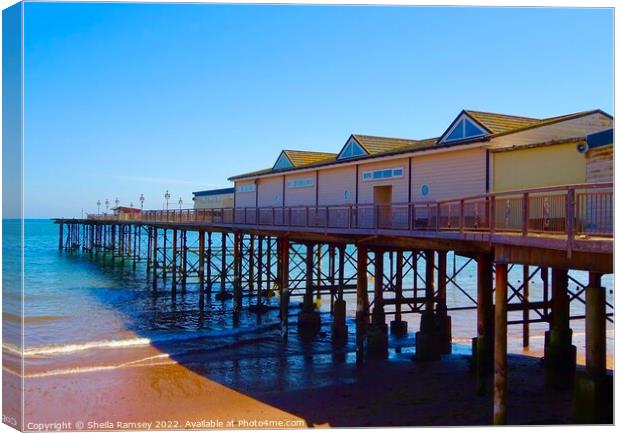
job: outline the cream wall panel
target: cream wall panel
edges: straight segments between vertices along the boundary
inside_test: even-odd
[[[316,202],[316,172],[308,172],[296,175],[286,175],[286,180],[285,206],[315,206]],[[310,187],[299,187],[293,188],[289,187],[289,182],[297,180],[305,180],[310,178],[314,184]]]
[[[356,186],[355,175],[356,171],[355,166],[350,166],[346,167],[324,169],[319,172],[319,205],[343,205],[355,204],[355,190]],[[348,199],[345,199],[345,194],[348,190]]]
[[[476,149],[455,151],[440,154],[419,156],[412,159],[412,201],[428,201],[486,193],[486,149]],[[429,193],[425,197],[422,193],[422,186],[427,184]]]
[[[256,203],[256,189],[252,192],[239,192],[238,189],[239,186],[250,185],[254,184],[253,180],[249,181],[241,181],[235,182],[235,207],[240,208],[251,207],[255,207]]]
[[[258,207],[279,207],[283,206],[282,187],[283,177],[274,177],[270,178],[259,179],[257,184],[258,198]]]

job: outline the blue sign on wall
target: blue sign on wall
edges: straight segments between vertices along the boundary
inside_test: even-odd
[[[430,190],[429,186],[427,184],[423,184],[421,188],[421,195],[423,196],[427,196],[429,194]]]

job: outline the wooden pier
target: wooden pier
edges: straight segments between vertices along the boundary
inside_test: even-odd
[[[278,292],[282,338],[288,336],[290,300],[297,297],[302,304],[298,319],[300,337],[312,339],[319,331],[322,318],[318,313],[317,300],[329,299],[333,343],[342,345],[350,331],[345,322],[347,298],[356,297],[355,332],[357,362],[388,357],[388,332],[400,337],[409,330],[402,314],[417,313],[422,317],[415,338],[417,361],[435,361],[451,351],[451,311],[467,308],[477,309],[477,332],[472,341],[473,369],[479,380],[479,392],[484,392],[493,374],[494,424],[506,423],[507,374],[507,325],[522,326],[524,347],[529,345],[529,324],[537,322],[550,323],[545,337],[544,376],[549,387],[574,387],[576,396],[576,420],[586,422],[611,422],[602,402],[611,396],[605,362],[605,323],[612,320],[613,307],[606,303],[600,276],[613,272],[613,183],[596,183],[497,193],[433,202],[378,205],[161,210],[115,215],[90,215],[85,219],[55,219],[59,227],[59,250],[106,256],[145,264],[147,280],[153,288],[169,286],[174,296],[190,282],[200,287],[200,309],[205,308],[205,297],[233,301],[232,315],[246,308],[261,315],[266,297]],[[477,291],[475,299],[459,287],[458,276],[464,266],[449,275],[447,253],[452,252],[477,264]],[[576,350],[572,342],[571,320],[586,319],[586,374],[576,374]],[[471,306],[448,306],[448,285],[470,298]],[[533,276],[542,279],[542,301],[531,301]],[[587,287],[570,278],[569,269],[590,272]],[[585,303],[585,316],[570,316],[570,302]],[[521,286],[510,284],[509,273],[514,265],[519,265]],[[508,311],[522,311],[521,319],[508,321]],[[187,243],[190,231],[197,239],[197,244]],[[578,285],[576,291],[569,290],[569,283]]]

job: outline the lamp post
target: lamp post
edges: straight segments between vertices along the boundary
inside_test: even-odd
[[[171,196],[168,190],[166,190],[164,197],[166,201],[166,210],[170,209],[169,208],[169,200]]]
[[[107,214],[109,206],[110,203],[108,199],[105,200],[106,214]]]
[[[143,205],[145,198],[143,194],[141,194],[139,200],[141,204],[140,207],[141,205],[141,210],[143,210]]]
[[[183,201],[181,197],[180,197],[178,202],[179,206],[179,210],[181,210],[182,209]]]
[[[118,209],[119,203],[120,205],[120,201],[117,196],[115,199],[115,204]]]
[[[133,202],[130,202],[130,208],[133,208]]]
[[[97,206],[98,210],[97,213],[100,214],[100,210],[101,202],[99,199],[97,202]]]

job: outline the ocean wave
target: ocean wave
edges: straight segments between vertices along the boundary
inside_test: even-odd
[[[46,345],[27,347],[22,350],[19,346],[8,343],[3,343],[3,351],[28,358],[45,357],[59,355],[63,355],[90,350],[134,348],[174,341],[188,341],[211,337],[223,337],[253,333],[259,333],[279,327],[279,323],[269,323],[259,327],[253,326],[234,328],[227,330],[166,335],[153,338],[145,337],[139,337],[115,340],[100,340],[53,345]]]
[[[32,316],[22,316],[17,314],[10,313],[6,311],[2,313],[3,320],[10,321],[16,323],[22,323],[22,317],[24,323],[34,323],[45,322],[63,319],[63,316],[42,315]]]

